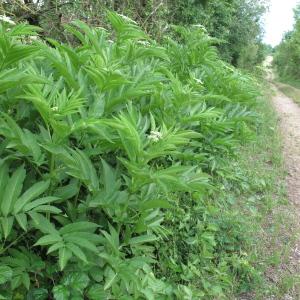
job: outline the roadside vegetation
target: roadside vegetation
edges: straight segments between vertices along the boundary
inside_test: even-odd
[[[16,25],[6,17],[0,25],[0,299],[91,299],[231,299],[249,293],[261,300],[263,296],[278,295],[283,292],[265,278],[271,268],[276,270],[287,251],[287,242],[293,239],[293,231],[284,231],[293,227],[293,219],[285,213],[286,202],[280,140],[277,134],[277,121],[261,87],[256,80],[220,58],[215,38],[211,38],[203,27],[198,25],[187,27],[173,24],[159,40],[150,37],[135,21],[115,12],[106,12],[106,28],[91,26],[78,20],[64,25],[63,38],[59,40],[39,34],[40,28],[22,23]]]
[[[275,51],[274,60],[274,65],[278,74],[279,80],[284,83],[289,84],[299,89],[300,87],[300,71],[299,67],[300,63],[300,49],[299,51],[300,43],[300,4],[294,9],[294,14],[295,24],[293,30],[287,33],[283,39],[280,45],[276,47]]]
[[[288,80],[287,83],[287,84],[281,82],[277,82],[276,85],[279,89],[279,90],[292,99],[297,103],[300,104],[300,89],[294,87],[292,82]]]
[[[0,14],[6,14],[20,22],[26,21],[30,24],[43,28],[42,36],[65,41],[70,41],[64,30],[64,25],[78,19],[83,21],[89,25],[106,27],[106,10],[112,10],[129,17],[138,23],[147,34],[151,35],[156,41],[161,41],[170,29],[170,24],[184,26],[200,24],[207,30],[208,34],[216,39],[220,55],[222,59],[240,68],[251,69],[263,61],[267,48],[262,42],[261,18],[268,7],[268,0],[221,0],[217,1],[209,0],[178,0],[174,1],[166,0],[112,0],[85,1],[77,0],[70,1],[58,0],[48,0],[40,1],[28,0],[24,1],[16,0],[2,0],[0,4]]]

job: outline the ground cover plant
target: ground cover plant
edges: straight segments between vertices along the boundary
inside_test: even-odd
[[[213,299],[248,290],[259,281],[259,271],[245,252],[251,241],[249,223],[241,217],[229,197],[224,197],[224,189],[238,189],[248,183],[231,164],[238,148],[255,138],[255,132],[262,122],[255,110],[258,98],[258,87],[253,80],[219,59],[212,40],[199,25],[191,28],[174,27],[161,45],[152,40],[131,20],[110,11],[107,16],[113,31],[100,28],[92,28],[79,21],[65,27],[69,37],[76,40],[76,47],[49,39],[45,42],[36,39],[38,28],[23,24],[15,25],[2,21],[0,29],[0,206],[1,220],[0,275],[0,299]]]

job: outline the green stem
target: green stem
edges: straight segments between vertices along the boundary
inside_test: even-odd
[[[0,255],[4,253],[5,252],[15,244],[29,232],[25,232],[22,234],[12,242],[6,247],[4,249],[0,250]]]

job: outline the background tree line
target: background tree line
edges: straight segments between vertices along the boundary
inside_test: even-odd
[[[285,34],[283,39],[279,46],[277,46],[274,57],[274,63],[277,68],[278,73],[281,79],[285,81],[290,81],[288,82],[295,81],[300,82],[300,67],[299,69],[300,63],[300,2],[294,11],[295,24],[293,30]]]
[[[222,58],[236,66],[248,69],[263,60],[265,47],[262,42],[261,18],[266,9],[267,0],[224,0],[220,1],[204,0],[102,0],[76,0],[72,1],[64,0],[4,0],[0,6],[1,11],[20,20],[27,20],[30,24],[41,26],[44,30],[44,35],[62,40],[67,39],[63,30],[63,25],[75,19],[80,19],[92,25],[101,26],[106,26],[104,14],[107,9],[116,11],[130,17],[135,20],[150,34],[159,40],[168,32],[171,24],[184,25],[201,24],[206,28],[209,34],[218,40],[217,44]]]

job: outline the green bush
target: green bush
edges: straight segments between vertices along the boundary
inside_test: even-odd
[[[262,42],[263,29],[261,25],[262,18],[268,6],[268,1],[262,0],[220,0],[216,1],[210,0],[178,0],[174,1],[168,0],[161,1],[155,0],[110,0],[85,1],[79,0],[67,1],[63,0],[33,1],[27,0],[21,6],[18,0],[0,1],[0,11],[19,21],[27,21],[32,25],[40,26],[43,30],[42,35],[62,41],[67,40],[63,30],[63,25],[75,19],[79,19],[95,26],[107,26],[105,15],[106,10],[112,10],[130,17],[141,25],[144,30],[156,39],[160,41],[169,30],[170,25],[190,26],[196,24],[204,25],[210,35],[218,39],[218,48],[222,59],[240,68],[254,71],[254,67],[264,61],[264,46]]]
[[[73,47],[50,39],[45,43],[35,39],[38,28],[22,24],[14,26],[3,22],[0,28],[0,210],[1,218],[0,299],[213,299],[234,291],[244,290],[258,274],[242,252],[247,236],[247,227],[223,200],[217,198],[220,180],[238,180],[228,166],[228,157],[235,155],[237,146],[252,139],[258,118],[251,108],[256,104],[257,88],[252,80],[219,59],[212,40],[198,26],[188,29],[174,26],[173,39],[166,38],[163,45],[159,45],[148,37],[134,22],[115,13],[108,13],[108,18],[115,32],[111,33],[101,28],[91,28],[79,21],[67,26],[65,30],[78,39],[78,47]]]
[[[299,86],[300,78],[300,70],[299,68],[300,60],[300,6],[299,4],[294,11],[294,15],[295,23],[293,30],[285,34],[285,35],[282,41],[275,49],[274,60],[273,62],[276,67],[279,76],[282,81],[290,83],[294,85]]]

